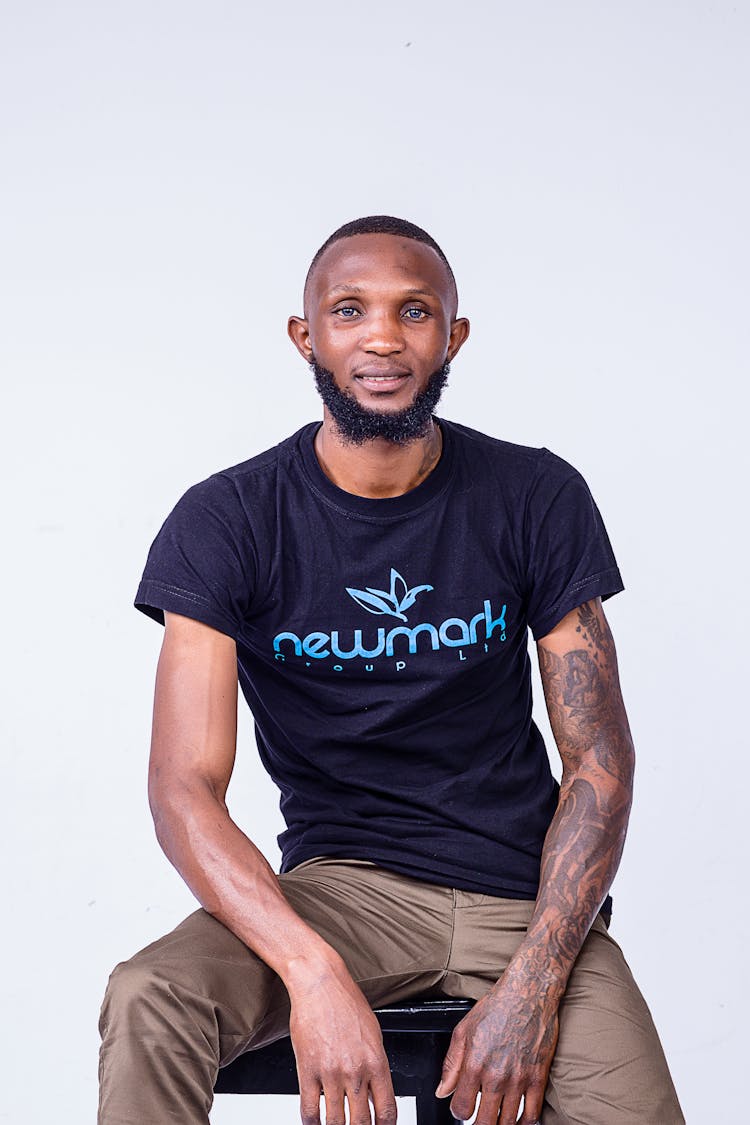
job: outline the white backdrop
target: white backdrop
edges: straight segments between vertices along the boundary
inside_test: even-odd
[[[628,589],[609,604],[639,756],[636,805],[616,895],[614,927],[654,1012],[690,1123],[741,1118],[745,1091],[747,745],[743,653],[747,628],[745,429],[747,373],[750,12],[743,2],[526,2],[275,4],[173,1],[3,4],[0,42],[2,285],[3,651],[4,899],[0,1121],[23,1125],[94,1121],[98,1007],[110,967],[175,924],[194,904],[154,841],[144,793],[152,683],[161,630],[130,608],[147,547],[168,510],[188,484],[268,447],[320,412],[308,373],[284,335],[287,313],[301,311],[301,283],[311,254],[335,226],[362,213],[396,213],[427,227],[451,258],[474,333],[454,367],[442,414],[510,440],[551,447],[581,468],[602,508]],[[245,719],[230,803],[234,816],[274,861],[280,818]],[[253,1102],[223,1097],[213,1113],[216,1124],[253,1120]],[[268,1108],[274,1123],[297,1121],[296,1104],[279,1099]]]

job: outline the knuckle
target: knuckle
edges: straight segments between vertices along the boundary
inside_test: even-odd
[[[395,1104],[391,1104],[380,1108],[376,1113],[376,1122],[380,1125],[395,1125],[397,1118],[397,1109]]]

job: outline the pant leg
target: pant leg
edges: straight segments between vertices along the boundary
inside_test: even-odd
[[[620,950],[601,920],[597,920],[574,967],[560,1010],[560,1032],[542,1122],[547,1125],[684,1125],[684,1120],[658,1034],[645,1001]]]
[[[685,1125],[658,1035],[649,1012],[617,943],[610,937],[602,919],[596,920],[575,965],[559,1011],[560,1031],[541,1118],[542,1125]],[[534,904],[457,891],[455,937],[449,965],[440,989],[451,995],[480,999],[503,971],[526,931]]]
[[[245,1050],[273,1041],[288,1030],[289,1000],[282,981],[230,931],[203,910],[197,910],[171,932],[113,970],[101,1012],[100,1094],[99,1125],[206,1125],[217,1071]],[[339,952],[372,1006],[402,1000],[434,985],[444,971],[450,948],[452,892],[382,870],[364,861],[326,859],[310,861],[280,878],[283,893],[294,909]]]

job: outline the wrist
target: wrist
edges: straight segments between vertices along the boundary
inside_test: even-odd
[[[281,968],[277,970],[284,983],[291,998],[318,986],[346,971],[346,966],[339,954],[320,937],[316,942],[309,944],[304,950],[289,957]]]
[[[519,948],[495,987],[505,993],[509,990],[522,996],[532,1002],[553,1008],[558,1006],[566,990],[570,969],[564,966],[547,949],[527,948]]]

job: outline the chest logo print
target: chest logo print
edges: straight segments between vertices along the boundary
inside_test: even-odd
[[[409,589],[405,580],[394,567],[390,570],[390,591],[385,591],[367,587],[363,591],[347,587],[346,592],[363,608],[372,614],[386,614],[403,621],[408,621],[404,611],[414,605],[417,597],[420,593],[431,591],[434,587],[426,583]]]
[[[307,668],[319,661],[347,661],[358,659],[365,661],[364,670],[371,673],[375,667],[374,661],[381,657],[395,659],[396,672],[406,667],[406,657],[447,650],[456,650],[457,659],[462,662],[468,660],[465,651],[476,646],[489,654],[489,644],[494,635],[501,643],[506,641],[506,604],[493,608],[491,599],[485,597],[481,609],[467,617],[450,616],[439,622],[422,621],[411,626],[406,615],[420,596],[435,590],[431,584],[420,584],[410,588],[402,575],[392,566],[389,589],[343,587],[358,607],[371,614],[397,619],[384,622],[382,626],[337,628],[327,621],[307,632],[283,630],[273,637],[274,660],[284,663],[290,657],[301,658]],[[425,607],[429,613],[441,608],[428,598]],[[332,671],[343,671],[344,663],[332,663]]]

